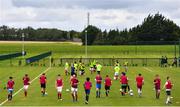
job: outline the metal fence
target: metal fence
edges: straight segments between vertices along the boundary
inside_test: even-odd
[[[78,64],[80,60],[82,62],[87,66],[89,66],[91,62],[95,60],[99,63],[100,63],[104,66],[114,66],[115,62],[117,62],[118,61],[121,66],[125,63],[123,62],[128,62],[128,65],[131,66],[141,66],[139,67],[148,66],[161,66],[161,59],[159,58],[52,58],[51,61],[52,66],[55,67],[62,67],[67,61],[70,64],[75,62],[75,60]],[[19,58],[15,58],[13,59],[2,61],[0,61],[0,66],[49,66],[50,62],[50,60],[49,58],[45,58],[41,60],[28,64],[26,64],[24,59]],[[173,61],[173,58],[169,58],[168,60],[168,64],[171,65]],[[178,64],[180,64],[179,62]]]
[[[53,63],[55,67],[57,64],[57,62],[59,66],[64,66],[65,62],[72,63],[76,61],[77,62],[81,61],[81,62],[86,63],[84,64],[88,66],[93,60],[95,60],[99,63],[100,63],[105,66],[113,66],[115,63],[116,62],[118,61],[121,66],[122,64],[123,66],[124,62],[128,62],[128,65],[131,66],[161,66],[161,59],[159,58],[60,58],[59,61],[57,59],[52,62],[52,65]],[[173,60],[171,57],[169,60],[168,58],[169,63],[168,63],[170,66]]]

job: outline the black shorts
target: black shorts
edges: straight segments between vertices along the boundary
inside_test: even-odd
[[[171,91],[166,91],[166,93],[169,97],[171,95]]]
[[[46,88],[46,84],[41,84],[41,88]]]
[[[110,90],[110,86],[105,86],[105,90]]]
[[[100,74],[100,71],[97,71],[98,74]]]
[[[121,85],[121,89],[126,90],[127,86],[128,85]]]

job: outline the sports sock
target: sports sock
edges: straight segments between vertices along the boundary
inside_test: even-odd
[[[106,90],[105,94],[106,92],[106,96],[108,96],[108,91]]]
[[[98,97],[98,91],[96,91],[96,97]]]
[[[73,92],[72,95],[73,101],[75,101]]]
[[[99,97],[100,99],[100,94],[101,94],[99,89]]]

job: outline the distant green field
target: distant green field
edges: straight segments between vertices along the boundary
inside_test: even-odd
[[[101,92],[102,97],[98,100],[95,96],[95,83],[94,79],[96,74],[92,74],[87,70],[90,68],[86,68],[86,72],[85,76],[78,76],[78,78],[80,82],[78,90],[79,99],[78,102],[74,103],[73,104],[70,92],[66,92],[65,90],[70,88],[69,80],[70,76],[66,76],[65,77],[64,72],[62,67],[53,67],[46,72],[47,78],[47,91],[48,95],[44,97],[41,96],[40,89],[39,80],[38,78],[34,81],[30,85],[27,98],[25,98],[23,94],[23,90],[16,94],[14,97],[12,102],[6,102],[2,105],[9,106],[86,106],[84,103],[84,97],[85,99],[84,93],[83,84],[87,76],[91,78],[93,85],[91,92],[89,104],[88,106],[151,106],[164,106],[165,104],[165,90],[162,90],[161,93],[160,99],[158,100],[155,99],[155,93],[153,89],[153,79],[155,75],[155,74],[159,74],[161,76],[162,82],[162,86],[165,82],[166,76],[170,76],[171,77],[174,84],[174,86],[172,92],[173,99],[172,100],[173,104],[171,105],[176,106],[180,106],[180,83],[177,81],[180,81],[179,74],[179,68],[168,68],[150,67],[146,68],[140,67],[130,67],[128,72],[127,75],[129,78],[129,83],[131,87],[134,92],[134,96],[131,96],[127,95],[124,97],[122,97],[119,91],[120,87],[119,80],[115,81],[116,80],[113,80],[113,84],[111,88],[110,96],[106,98],[104,91],[104,86],[103,84]],[[15,88],[15,93],[21,88],[23,87],[22,80],[23,75],[26,73],[30,74],[31,80],[38,76],[39,74],[48,68],[49,67],[15,67],[5,68],[1,67],[0,70],[1,79],[0,77],[1,84],[0,85],[0,103],[4,101],[5,100],[7,95],[7,91],[3,89],[7,80],[8,80],[8,76],[11,75],[14,77],[16,83]],[[64,86],[62,96],[63,94],[63,101],[58,101],[57,99],[56,90],[54,86],[54,84],[57,74],[61,74],[63,76],[64,82]],[[143,87],[143,94],[142,98],[138,98],[137,91],[135,82],[135,78],[138,73],[142,73],[144,77],[145,81],[145,85]],[[102,76],[104,79],[106,74],[109,74],[112,79],[113,77],[113,67],[108,67],[104,66],[102,72]],[[122,67],[121,71],[125,70]]]
[[[119,58],[158,58],[162,56],[173,57],[174,57],[175,53],[174,45],[130,45],[122,45],[118,46],[88,46],[88,51],[87,51],[89,59],[90,58],[112,58],[114,57]],[[39,53],[46,52],[50,50],[53,52],[53,57],[56,58],[64,57],[65,58],[76,58],[85,57],[85,47],[83,46],[73,44],[69,43],[60,43],[54,42],[56,43],[26,43],[25,45],[25,49],[27,52],[27,57],[39,54]],[[22,44],[18,43],[0,43],[0,54],[21,51],[22,47]],[[176,52],[178,56],[178,46]]]

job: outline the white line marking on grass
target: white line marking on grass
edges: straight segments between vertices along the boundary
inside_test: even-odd
[[[46,73],[51,67],[48,68],[44,71],[42,72],[36,77],[32,80],[29,82],[31,83],[36,80],[36,79],[42,75],[42,73]],[[14,93],[12,97],[16,96],[19,92],[23,90],[23,87],[21,88],[16,92]],[[1,106],[7,102],[9,100],[7,99],[1,103],[0,106]]]
[[[153,70],[146,67],[142,67],[146,70],[151,72],[155,72]]]

